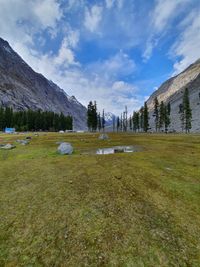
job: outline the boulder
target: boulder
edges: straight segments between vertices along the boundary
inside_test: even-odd
[[[71,144],[69,143],[64,142],[60,144],[57,150],[59,154],[64,155],[71,155],[73,152],[73,148]]]
[[[108,140],[109,138],[107,134],[104,133],[100,135],[99,138],[101,140]]]
[[[11,144],[7,144],[5,145],[0,147],[2,149],[7,150],[11,150],[11,149],[15,148],[15,146]]]

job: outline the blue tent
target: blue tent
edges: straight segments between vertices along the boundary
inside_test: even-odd
[[[7,128],[6,126],[5,131],[5,133],[10,133],[8,134],[15,133],[15,128]]]

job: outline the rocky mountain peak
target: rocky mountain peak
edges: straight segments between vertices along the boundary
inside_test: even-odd
[[[86,108],[74,98],[69,97],[67,93],[57,85],[53,82],[45,78],[43,75],[36,72],[12,49],[8,42],[0,38],[0,106],[11,106],[15,110],[21,110],[28,109],[37,110],[39,109],[43,110],[52,111],[58,113],[62,112],[66,115],[72,115],[74,120],[74,125],[75,129],[86,129]]]

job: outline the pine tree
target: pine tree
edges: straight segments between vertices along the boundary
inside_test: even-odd
[[[184,129],[186,133],[188,133],[192,127],[191,121],[192,119],[192,109],[190,107],[189,93],[188,88],[186,88],[183,96],[183,105],[184,121]]]
[[[98,120],[97,105],[96,101],[94,101],[93,110],[93,131],[96,131],[97,130]]]
[[[160,105],[159,112],[159,129],[160,131],[163,127],[165,122],[165,106],[163,100]]]
[[[120,119],[118,115],[117,120],[117,133],[119,131],[120,127]]]
[[[170,118],[171,110],[171,106],[169,102],[165,107],[165,119],[164,120],[165,130],[166,134],[168,132],[168,128],[171,122]]]
[[[147,132],[149,128],[149,116],[147,103],[145,101],[144,108],[144,131]]]
[[[130,115],[129,120],[129,128],[131,132],[133,128],[132,126],[134,125],[132,125],[133,119]]]
[[[113,131],[114,133],[115,131],[115,130],[116,124],[115,126],[116,122],[115,119],[116,121],[116,119],[114,115],[112,117]]]
[[[92,101],[90,101],[87,108],[87,122],[88,130],[91,131],[92,127],[92,108],[93,104]]]
[[[135,132],[139,131],[140,125],[139,119],[140,115],[139,112],[134,112],[133,115],[132,119],[133,123],[133,129]]]
[[[104,110],[103,108],[102,117],[102,127],[104,133],[105,130],[105,115]]]
[[[157,97],[154,99],[154,114],[153,114],[155,117],[155,125],[156,133],[159,127],[159,103]]]
[[[139,115],[140,119],[140,127],[141,131],[144,131],[144,107],[141,107],[139,114],[140,113]]]
[[[98,123],[98,129],[100,133],[102,126],[101,120],[101,116],[99,112],[98,115],[98,119],[97,117]]]

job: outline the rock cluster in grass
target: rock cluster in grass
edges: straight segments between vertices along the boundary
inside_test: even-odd
[[[29,143],[29,141],[27,140],[16,140],[16,142],[22,145],[28,145]]]
[[[101,140],[108,140],[109,138],[107,134],[104,133],[100,135],[99,138]]]
[[[9,144],[2,145],[1,144],[0,149],[9,150],[13,149],[14,147],[15,149],[15,146],[11,144],[7,143]]]
[[[66,142],[64,142],[59,145],[57,150],[59,154],[64,155],[71,155],[73,152],[73,148],[71,144]]]

